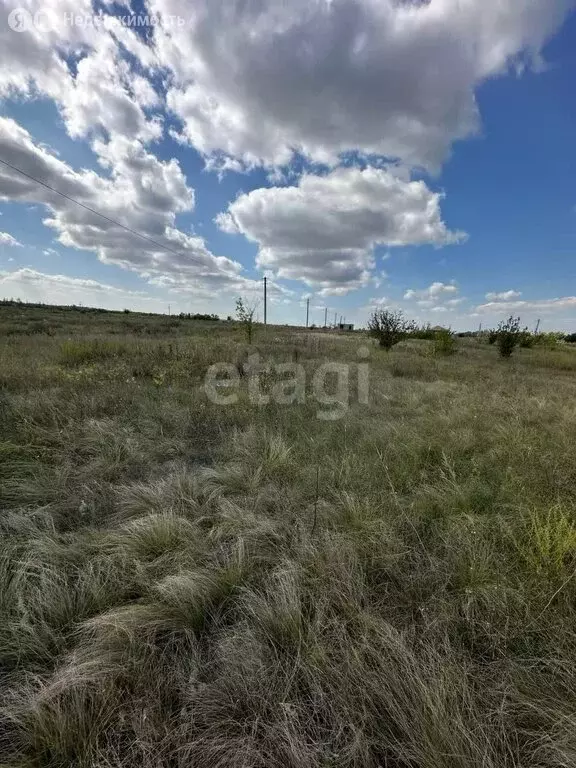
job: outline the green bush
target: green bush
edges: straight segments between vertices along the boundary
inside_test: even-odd
[[[526,327],[521,333],[519,343],[521,348],[532,348],[535,343],[535,337]]]
[[[522,334],[520,330],[520,318],[515,318],[511,315],[508,320],[500,322],[497,332],[497,343],[501,357],[507,358],[511,356],[515,348],[520,342]]]
[[[414,330],[410,332],[410,338],[422,340],[435,340],[436,332],[431,327],[429,323],[428,325],[414,328]]]
[[[415,331],[415,325],[413,321],[407,321],[401,311],[394,311],[387,309],[378,309],[373,312],[368,322],[368,326],[369,334],[378,340],[380,346],[388,351],[395,345],[411,334]]]
[[[439,355],[443,355],[447,356],[456,353],[456,340],[454,335],[449,329],[443,329],[435,332],[433,346],[434,354]]]
[[[537,334],[534,338],[535,342],[538,346],[550,349],[554,349],[557,348],[558,344],[565,340],[565,335],[561,333],[557,332],[549,332],[545,333],[541,333]]]

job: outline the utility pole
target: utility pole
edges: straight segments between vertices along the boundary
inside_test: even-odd
[[[171,306],[169,303],[168,308],[168,315],[171,316]]]
[[[337,324],[337,314],[335,311],[334,316],[334,328],[336,328]]]
[[[327,326],[327,317],[328,309],[326,306],[325,310],[324,327],[325,329]]]
[[[264,323],[265,329],[267,326],[267,278],[265,275],[263,279],[264,293]]]
[[[308,328],[309,318],[309,303],[310,299],[308,298],[307,297],[306,304],[306,328]]]
[[[541,320],[539,319],[538,319],[534,333],[535,336],[536,334],[537,336],[540,325]]]

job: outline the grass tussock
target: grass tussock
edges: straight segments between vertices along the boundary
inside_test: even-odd
[[[51,330],[4,334],[0,395],[0,751],[3,768],[183,768],[190,765],[223,768],[566,768],[576,761],[576,494],[573,350],[524,349],[504,363],[489,346],[450,340],[439,350],[432,341],[404,341],[388,354],[370,346],[370,404],[352,404],[338,421],[318,420],[316,403],[254,407],[242,393],[232,406],[216,406],[205,397],[202,378],[210,363],[242,361],[247,352],[237,329],[178,320],[178,326],[146,316],[94,314],[89,337],[85,313],[62,309],[43,319],[20,307],[25,327]],[[326,360],[356,364],[357,338],[271,330],[252,345],[266,361],[300,360],[308,372]],[[12,315],[0,319],[6,331],[18,324]]]
[[[62,343],[60,349],[60,360],[61,364],[69,366],[75,366],[86,364],[97,363],[119,357],[126,353],[126,347],[119,342],[94,339],[95,340],[69,340]]]

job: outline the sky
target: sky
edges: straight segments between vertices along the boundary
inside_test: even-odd
[[[363,326],[374,309],[396,308],[415,321],[465,330],[492,326],[513,314],[525,325],[576,332],[576,0],[155,0],[120,3],[79,0],[0,0],[0,298],[159,312],[211,312],[232,315],[238,295],[262,313],[262,277],[268,277],[268,322],[304,325],[308,299],[311,323],[322,325],[326,314]]]

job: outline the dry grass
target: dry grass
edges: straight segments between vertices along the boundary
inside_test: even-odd
[[[176,326],[133,315],[99,315],[88,329],[85,313],[24,309],[27,324],[52,328],[51,332],[10,333],[1,338],[0,441],[0,751],[3,768],[185,768],[337,768],[562,768],[576,764],[576,417],[573,349],[523,350],[503,362],[492,347],[461,340],[453,356],[436,355],[428,342],[407,341],[390,353],[372,350],[370,406],[353,405],[340,421],[316,420],[317,404],[252,406],[245,396],[226,408],[209,403],[202,389],[203,374],[212,362],[242,360],[247,352],[234,328],[189,322]],[[273,328],[255,340],[262,359],[299,359],[310,373],[322,360],[357,362],[358,336],[305,335]],[[19,327],[15,308],[0,308],[0,328]],[[124,327],[126,322],[160,330],[149,333]]]

